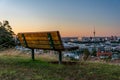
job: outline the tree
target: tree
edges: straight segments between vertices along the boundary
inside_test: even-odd
[[[89,50],[88,49],[84,49],[83,53],[83,57],[84,61],[86,61],[90,54]]]
[[[13,38],[14,31],[13,33],[12,29],[11,26],[10,26],[8,21],[5,20],[5,22],[4,20],[2,24],[0,21],[0,44],[4,44],[5,45],[1,45],[6,47],[13,46],[15,44]]]
[[[91,55],[93,56],[96,56],[97,51],[94,49],[93,50]]]

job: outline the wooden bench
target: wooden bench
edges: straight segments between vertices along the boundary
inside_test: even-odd
[[[18,35],[17,35],[19,40],[20,40],[21,45],[32,50],[32,54],[31,57],[32,55],[32,60],[34,60],[34,49],[38,49],[49,50],[54,50],[59,52],[59,64],[61,64],[62,60],[62,51],[66,49],[65,48],[63,45],[59,31],[49,31],[47,32],[28,32],[18,33]],[[71,48],[66,48],[69,49]]]

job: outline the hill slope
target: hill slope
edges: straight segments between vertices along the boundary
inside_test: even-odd
[[[14,52],[10,52],[12,50],[1,52],[0,59],[0,80],[120,80],[120,66],[106,64],[98,63],[82,62],[72,65],[67,65],[69,64],[64,65],[54,64],[48,63],[48,59],[46,62],[46,59],[39,57],[37,57],[35,61],[32,61],[29,55],[28,54],[24,54],[18,53],[19,51],[14,50]],[[8,52],[10,53],[8,55],[7,51]]]

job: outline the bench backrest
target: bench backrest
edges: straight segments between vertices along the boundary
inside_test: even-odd
[[[50,31],[46,32],[32,32],[18,33],[18,38],[20,41],[21,45],[27,48],[36,49],[41,49],[52,50],[61,51],[59,50],[64,50],[64,46],[63,46],[59,31]]]

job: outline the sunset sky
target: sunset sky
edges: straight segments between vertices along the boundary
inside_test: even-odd
[[[50,31],[59,30],[62,36],[76,36],[80,37],[85,36],[93,36],[93,31],[95,26],[96,34],[96,36],[108,36],[115,35],[120,36],[120,0],[0,0],[0,21],[7,20],[8,20],[13,30],[16,34],[19,32],[26,32],[45,31]]]

